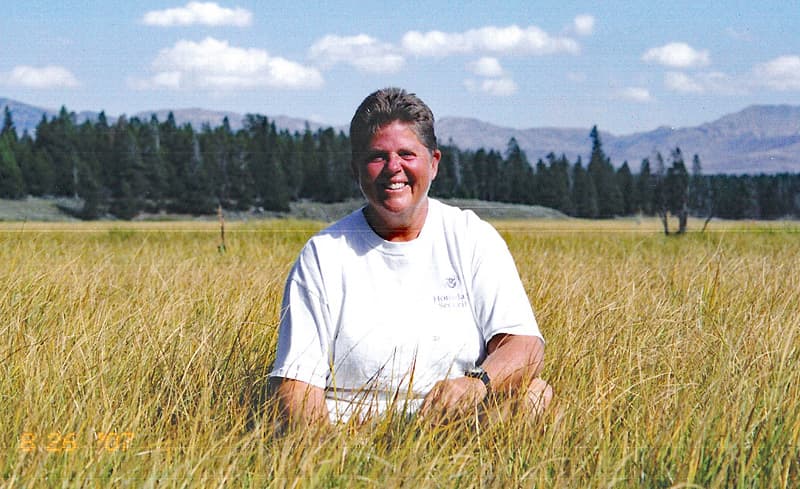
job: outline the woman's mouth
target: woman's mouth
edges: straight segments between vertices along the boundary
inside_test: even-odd
[[[399,190],[403,188],[407,185],[406,182],[393,182],[395,183],[390,182],[385,185],[385,188],[389,190]]]

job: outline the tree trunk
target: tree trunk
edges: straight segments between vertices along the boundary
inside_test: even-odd
[[[668,221],[667,212],[665,211],[660,211],[658,214],[661,219],[663,226],[665,235],[669,236],[670,232],[669,231],[669,225]]]
[[[684,203],[678,217],[679,217],[679,228],[676,234],[683,234],[687,231],[688,213],[688,205],[685,201]]]
[[[708,217],[705,219],[701,232],[704,232],[706,228],[713,216],[713,214],[709,213]]]

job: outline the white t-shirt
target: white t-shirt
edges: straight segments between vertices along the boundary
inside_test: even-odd
[[[429,198],[429,210],[420,236],[409,242],[386,242],[371,229],[360,209],[312,237],[303,248],[287,280],[284,294],[277,352],[271,376],[296,379],[325,389],[331,420],[347,420],[354,412],[363,417],[382,412],[390,405],[413,414],[436,381],[459,376],[485,359],[488,340],[500,333],[542,337],[509,250],[497,230],[470,211],[463,211]]]

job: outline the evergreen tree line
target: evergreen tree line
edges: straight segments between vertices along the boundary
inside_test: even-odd
[[[241,130],[233,131],[227,119],[218,127],[203,126],[198,132],[189,123],[178,127],[172,114],[164,121],[122,117],[110,124],[102,112],[96,120],[76,124],[75,115],[62,108],[58,116],[39,121],[35,139],[26,133],[18,138],[10,111],[6,108],[0,133],[0,198],[21,198],[27,195],[79,197],[85,203],[80,216],[90,219],[110,214],[127,220],[142,212],[212,213],[219,204],[225,209],[241,210],[256,209],[287,211],[291,201],[303,199],[334,203],[360,195],[351,175],[349,137],[330,128],[291,132],[277,129],[274,122],[261,115],[247,115]],[[452,145],[443,145],[438,176],[431,187],[431,195],[443,198],[465,198],[546,206],[575,217],[606,218],[638,214],[661,216],[666,229],[668,215],[679,217],[682,232],[688,216],[766,219],[786,217],[800,218],[800,174],[755,175],[703,175],[700,157],[694,154],[688,167],[679,147],[665,157],[659,153],[642,160],[636,174],[626,161],[616,169],[603,150],[597,127],[591,131],[592,152],[585,166],[580,156],[574,163],[552,152],[532,165],[513,137],[504,154],[495,150],[464,151]]]

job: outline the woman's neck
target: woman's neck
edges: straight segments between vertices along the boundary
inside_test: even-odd
[[[364,208],[363,213],[367,222],[374,232],[386,241],[395,242],[404,242],[411,241],[419,237],[426,220],[428,209],[428,203],[426,198],[423,208],[417,209],[414,216],[410,218],[403,216],[392,216],[387,219],[369,205]]]

